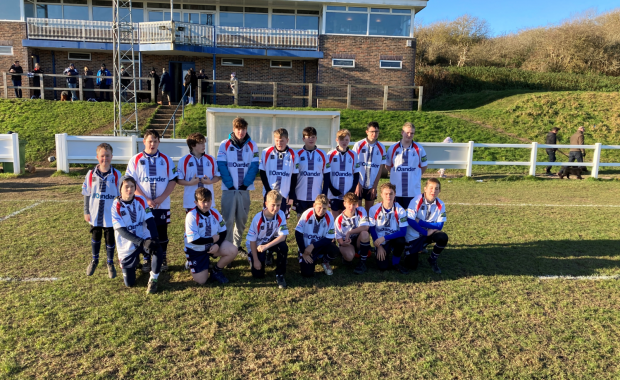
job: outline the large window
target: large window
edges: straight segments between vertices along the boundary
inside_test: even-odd
[[[93,11],[93,21],[104,21],[113,22],[113,16],[112,1],[102,0],[92,0]],[[144,20],[143,3],[132,2],[132,22],[136,23],[143,22]],[[125,17],[128,12],[126,9],[121,9],[121,17]]]
[[[411,34],[411,21],[412,13],[411,9],[370,8],[362,7],[327,6],[325,17],[325,34],[332,34],[390,36],[409,37]]]
[[[271,28],[280,29],[316,30],[318,30],[318,22],[319,18],[318,16],[319,12],[317,11],[304,10],[280,9],[272,9],[272,17]]]
[[[2,10],[0,12],[0,20],[21,20],[20,7],[21,0],[0,0],[0,5]]]

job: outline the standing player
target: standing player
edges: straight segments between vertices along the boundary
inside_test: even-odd
[[[344,210],[343,197],[347,192],[354,192],[359,182],[359,178],[360,166],[357,155],[354,151],[350,150],[348,146],[350,142],[350,132],[346,129],[337,131],[337,148],[328,153],[328,160],[330,168],[328,199],[330,200],[330,207],[336,217]]]
[[[407,259],[408,265],[415,269],[417,268],[419,251],[423,249],[430,244],[435,243],[428,261],[433,271],[438,274],[442,273],[437,264],[437,259],[448,243],[448,235],[442,231],[443,226],[446,220],[446,213],[445,204],[437,197],[440,192],[440,181],[434,178],[430,178],[426,183],[423,193],[412,200],[407,209],[408,215],[408,225],[406,239],[408,247]]]
[[[276,253],[276,281],[280,290],[288,287],[284,278],[286,270],[288,247],[286,243],[286,238],[288,234],[288,229],[284,212],[280,210],[283,197],[277,190],[273,190],[267,193],[265,203],[265,208],[254,216],[247,236],[246,245],[249,255],[252,276],[256,278],[264,278],[265,274],[266,253]]]
[[[364,274],[367,270],[366,265],[366,260],[370,253],[369,221],[365,209],[361,207],[358,207],[359,199],[354,193],[351,192],[344,195],[344,202],[345,210],[336,218],[335,225],[335,235],[338,242],[341,254],[346,262],[351,262],[359,250],[360,262],[353,272],[357,274]]]
[[[382,199],[382,203],[377,204],[372,207],[369,215],[370,227],[370,231],[376,250],[376,255],[378,266],[381,271],[386,270],[390,265],[389,258],[390,252],[392,255],[391,264],[400,272],[404,274],[408,273],[405,267],[399,263],[406,244],[405,237],[407,229],[407,215],[405,209],[400,206],[395,200],[395,186],[390,183],[383,183],[380,188]]]
[[[296,189],[295,188],[296,197],[294,208],[297,213],[298,219],[304,211],[313,207],[314,201],[319,194],[327,194],[330,170],[326,153],[322,150],[316,147],[317,133],[316,129],[312,127],[306,127],[303,131],[303,135],[304,147],[297,151],[297,163],[299,170]]]
[[[301,273],[303,277],[313,277],[316,263],[316,261],[321,260],[323,268],[327,276],[333,274],[330,262],[335,259],[339,251],[337,246],[332,242],[335,236],[334,225],[334,219],[332,215],[328,210],[328,201],[326,195],[320,194],[315,201],[312,209],[306,210],[302,215],[295,229],[295,236],[299,251],[299,258]]]
[[[143,253],[152,257],[150,264],[150,277],[146,293],[156,293],[158,277],[160,273],[163,253],[158,242],[157,227],[150,209],[144,198],[136,195],[137,183],[132,177],[123,177],[120,182],[119,192],[120,196],[115,199],[112,206],[112,218],[120,266],[122,270],[125,285],[130,288],[136,284],[136,270],[139,264],[139,254]]]
[[[353,148],[354,152],[357,153],[362,170],[360,172],[360,181],[356,188],[356,194],[361,200],[365,200],[365,209],[367,213],[373,205],[377,197],[377,188],[380,178],[382,172],[386,162],[386,150],[384,145],[378,141],[379,133],[379,124],[374,121],[368,123],[366,130],[367,138],[356,143]]]
[[[242,247],[241,242],[248,217],[250,205],[250,190],[254,190],[254,181],[259,169],[259,155],[256,143],[252,141],[247,131],[248,124],[242,117],[233,119],[233,131],[226,140],[222,141],[218,151],[217,162],[222,180],[222,188],[221,209],[228,231],[226,239],[237,247],[240,253],[247,254]]]
[[[177,173],[172,159],[158,150],[160,139],[159,133],[152,129],[148,129],[143,136],[144,150],[130,159],[125,175],[132,177],[137,183],[136,194],[144,198],[152,212],[158,230],[159,242],[163,251],[161,266],[162,272],[167,270],[168,225],[170,221],[170,196],[176,185]],[[145,274],[151,266],[148,254],[144,256],[142,270]]]
[[[280,128],[273,132],[274,140],[274,146],[264,149],[262,152],[259,169],[260,169],[260,176],[264,187],[263,192],[264,199],[271,190],[278,190],[282,196],[282,202],[281,209],[285,214],[288,220],[289,214],[289,206],[293,204],[297,182],[298,169],[296,165],[295,152],[287,145],[289,140],[287,129]],[[291,197],[289,200],[289,193]]]
[[[96,167],[88,172],[84,183],[82,187],[82,195],[84,195],[84,220],[90,224],[92,255],[92,259],[86,271],[86,276],[91,276],[94,272],[98,264],[102,235],[105,236],[106,245],[108,276],[112,279],[116,277],[116,270],[113,263],[113,256],[115,248],[114,232],[112,222],[111,210],[114,199],[118,194],[118,185],[121,174],[117,169],[111,167],[111,162],[113,155],[113,149],[108,143],[103,143],[96,147],[96,156],[99,163]]]
[[[421,187],[420,183],[422,175],[426,170],[427,166],[427,158],[423,147],[412,141],[415,133],[415,127],[412,123],[408,122],[403,125],[401,134],[402,138],[400,142],[391,146],[387,152],[387,160],[386,165],[390,171],[390,182],[396,186],[396,202],[402,205],[408,205],[413,198],[421,193]]]
[[[214,159],[211,155],[205,153],[206,141],[204,135],[197,133],[191,133],[186,140],[191,153],[181,158],[177,166],[178,170],[178,183],[184,187],[183,206],[187,212],[195,207],[195,192],[197,188],[206,188],[214,195],[213,184],[220,181],[219,171]]]
[[[225,223],[221,215],[212,205],[212,194],[207,188],[197,188],[195,192],[195,207],[188,212],[185,219],[185,233],[184,237],[186,257],[194,281],[202,285],[208,280],[210,267],[209,256],[221,258],[213,267],[211,273],[218,282],[225,284],[229,282],[222,272],[225,267],[233,261],[237,254],[237,248],[225,239],[227,232]]]

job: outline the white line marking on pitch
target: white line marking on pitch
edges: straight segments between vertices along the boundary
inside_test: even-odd
[[[20,210],[14,212],[2,218],[0,218],[0,222],[2,222],[25,211],[29,209],[37,206],[44,202],[43,201],[39,201],[35,203]]]
[[[529,207],[606,207],[619,208],[620,205],[611,205],[581,204],[570,205],[562,204],[538,204],[524,203],[520,204],[504,203],[456,203],[444,202],[448,205],[473,206],[499,206],[522,207],[524,206]]]
[[[59,278],[52,277],[46,278],[22,278],[24,279],[16,278],[9,278],[11,277],[4,278],[0,277],[0,281],[7,282],[43,282],[56,281],[61,279]]]
[[[608,276],[603,275],[599,276],[594,275],[592,276],[539,276],[538,278],[542,280],[556,280],[560,279],[561,280],[594,280],[618,280],[620,279],[620,275]]]

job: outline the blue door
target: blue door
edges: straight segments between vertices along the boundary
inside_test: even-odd
[[[191,67],[195,70],[195,62],[170,62],[170,72],[173,82],[173,88],[171,93],[171,97],[174,102],[179,102],[185,90],[184,87],[184,80],[185,76]]]

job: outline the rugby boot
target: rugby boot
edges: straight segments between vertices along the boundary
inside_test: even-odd
[[[333,275],[333,271],[330,264],[326,262],[325,262],[321,264],[323,265],[322,266],[326,275],[330,276]]]
[[[149,294],[153,294],[157,292],[157,280],[151,278],[148,283],[147,289],[147,293]]]
[[[285,289],[287,288],[287,284],[284,278],[284,275],[276,275],[276,281],[279,289]]]
[[[86,273],[87,276],[92,276],[98,265],[98,261],[96,260],[92,260],[87,268]]]
[[[360,275],[368,271],[365,263],[364,261],[360,261],[356,267],[354,269],[354,273]]]
[[[113,264],[107,264],[108,274],[109,278],[112,279],[116,278],[117,274],[115,267]]]
[[[402,265],[400,263],[396,265],[395,268],[399,273],[404,274],[408,274],[409,272],[409,270]]]
[[[222,272],[221,270],[213,270],[211,276],[215,280],[221,283],[222,284],[227,284],[229,281],[226,277]]]
[[[433,259],[429,257],[427,260],[429,263],[433,272],[437,274],[441,274],[442,273],[437,263],[437,259]]]

